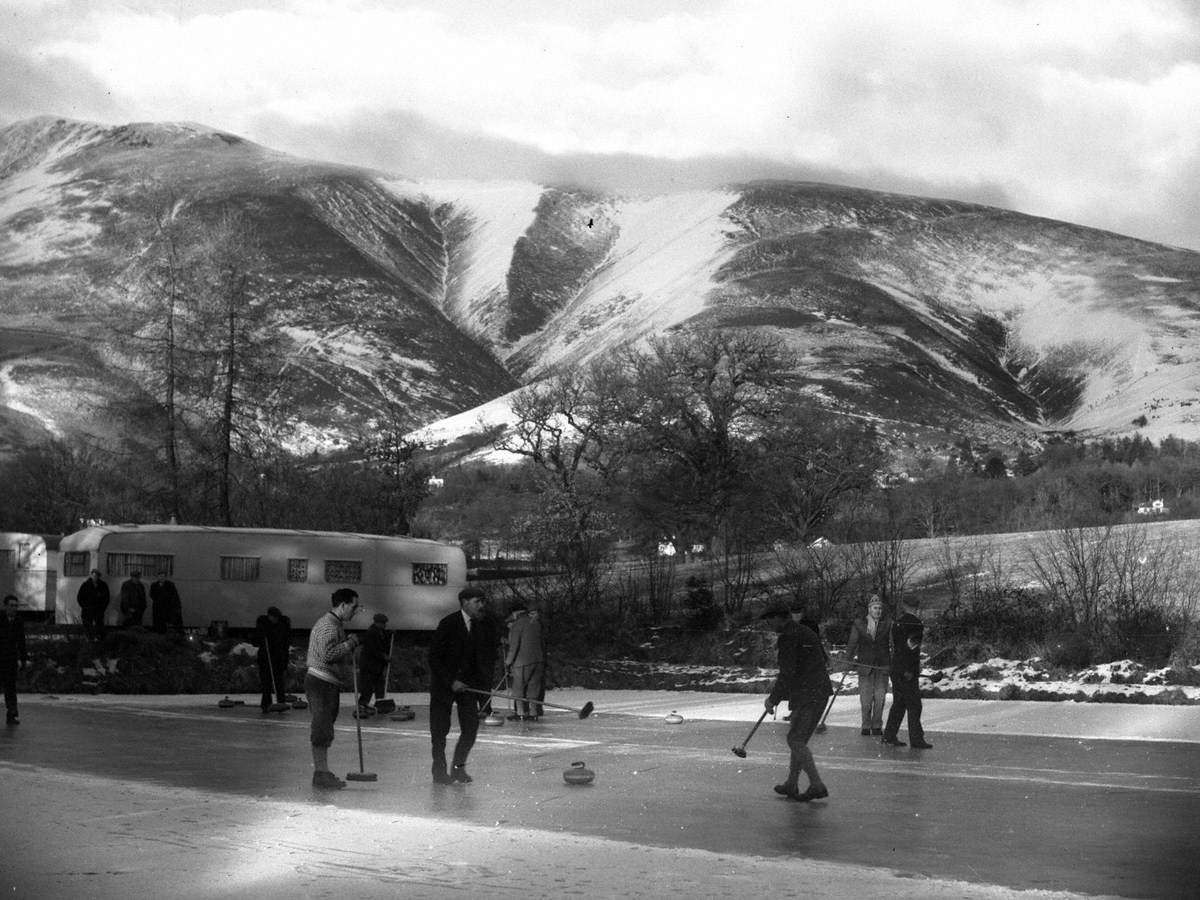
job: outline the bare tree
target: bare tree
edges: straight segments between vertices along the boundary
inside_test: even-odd
[[[916,562],[911,545],[897,536],[887,540],[874,541],[855,545],[860,554],[860,569],[870,579],[873,589],[877,591],[885,602],[894,602],[904,596]]]
[[[750,471],[755,441],[781,411],[777,389],[782,383],[785,369],[780,342],[758,333],[706,330],[651,342],[646,352],[625,354],[624,360],[629,376],[629,389],[619,395],[618,415],[629,452],[657,460],[657,465],[642,469],[644,479],[637,489],[642,497],[694,525],[710,548],[720,543],[723,524],[740,497],[751,487]]]
[[[155,399],[160,411],[161,443],[167,474],[167,504],[171,515],[180,520],[183,514],[183,456],[179,426],[187,403],[180,402],[193,361],[191,325],[194,321],[202,260],[199,222],[188,213],[188,205],[177,189],[146,179],[133,194],[126,244],[126,265],[113,279],[117,289],[110,305],[109,326],[131,372],[140,374],[144,386]]]
[[[203,421],[215,425],[215,438],[212,442],[218,497],[218,516],[225,525],[234,524],[231,497],[235,457],[252,457],[269,433],[277,431],[281,423],[273,416],[282,365],[281,338],[270,326],[271,308],[259,289],[263,254],[252,224],[237,210],[227,209],[202,233],[200,247],[205,263],[199,298],[202,318],[204,362],[201,390]]]
[[[775,555],[781,566],[795,601],[806,605],[810,614],[819,621],[838,616],[851,599],[854,588],[863,579],[862,556],[856,545],[835,545],[826,543],[822,545],[777,545]]]
[[[1113,531],[1111,527],[1099,528],[1067,527],[1047,533],[1045,541],[1039,544],[1031,543],[1027,550],[1027,561],[1031,575],[1039,582],[1048,595],[1061,605],[1074,624],[1094,637],[1099,637],[1102,626],[1101,613],[1104,607],[1106,584],[1110,576],[1110,543]]]
[[[832,417],[827,413],[808,404],[797,402],[790,405],[761,435],[761,451],[755,477],[763,482],[768,510],[776,520],[786,527],[792,540],[807,541],[819,526],[828,520],[851,495],[868,491],[883,460],[872,431]]]
[[[517,419],[512,431],[495,442],[495,447],[528,459],[537,473],[541,502],[538,515],[521,530],[545,558],[549,557],[570,603],[575,607],[598,596],[607,572],[608,543],[612,522],[604,512],[599,480],[611,472],[621,451],[611,439],[613,431],[612,404],[614,372],[607,364],[599,363],[583,371],[562,374],[517,393],[512,406]]]

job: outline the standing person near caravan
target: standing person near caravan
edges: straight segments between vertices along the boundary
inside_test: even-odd
[[[861,717],[861,734],[879,736],[883,734],[883,721],[891,659],[889,646],[890,640],[891,620],[883,615],[884,603],[878,595],[872,594],[868,600],[866,616],[855,621],[852,625],[846,648],[847,658],[857,663]]]
[[[18,668],[26,666],[28,662],[24,626],[18,614],[19,599],[14,595],[10,594],[3,598],[3,610],[0,614],[0,677],[6,708],[6,724],[11,725],[19,724],[16,684]]]
[[[537,686],[536,701],[533,705],[533,716],[540,719],[544,712],[542,704],[544,700],[548,681],[550,677],[548,667],[548,661],[545,654],[545,628],[542,623],[539,609],[531,609],[528,613],[530,620],[538,625],[542,639],[543,661],[541,678]]]
[[[147,605],[147,599],[145,585],[140,581],[140,571],[131,571],[129,579],[124,582],[120,589],[119,609],[121,616],[121,625],[126,628],[142,626],[143,620]]]
[[[261,690],[261,708],[263,713],[267,713],[273,704],[285,704],[285,681],[290,651],[291,623],[289,617],[283,614],[278,607],[270,606],[266,613],[257,618],[252,643],[258,648],[257,659]]]
[[[498,642],[495,629],[485,615],[486,597],[478,587],[468,587],[459,592],[460,609],[443,618],[438,624],[429,651],[430,685],[430,726],[432,750],[432,775],[434,784],[469,783],[473,780],[464,767],[476,737],[479,725],[478,695],[469,692],[467,688],[483,691],[490,690],[489,680],[494,670]],[[457,707],[460,734],[454,750],[452,767],[448,773],[445,751],[453,707]]]
[[[110,601],[110,590],[98,569],[92,569],[87,579],[81,584],[77,594],[77,601],[81,610],[81,618],[85,635],[91,641],[103,640],[105,629],[105,614]]]
[[[513,618],[509,630],[509,638],[504,663],[511,685],[511,692],[515,697],[522,698],[515,701],[515,713],[509,716],[510,720],[537,720],[541,713],[540,705],[534,703],[543,696],[545,657],[541,622],[529,613],[523,605],[517,605],[512,611]]]
[[[345,781],[336,777],[328,766],[328,751],[334,736],[334,724],[337,718],[346,663],[353,664],[353,653],[358,644],[357,636],[345,636],[344,627],[358,611],[357,592],[348,588],[341,588],[332,593],[330,609],[312,627],[308,646],[305,691],[312,718],[310,736],[314,769],[312,784],[315,788],[336,789],[345,788]]]
[[[373,693],[377,699],[382,699],[386,693],[386,685],[382,683],[389,658],[390,646],[386,626],[389,619],[384,613],[376,613],[363,639],[359,655],[359,695],[357,699],[358,711],[360,715],[370,714],[375,711],[369,707]]]
[[[893,746],[905,746],[905,742],[898,740],[898,728],[907,714],[909,743],[913,749],[930,749],[933,745],[926,742],[921,721],[922,705],[919,687],[921,645],[923,638],[923,625],[917,614],[919,607],[915,600],[903,598],[901,602],[903,610],[891,627],[891,665],[890,674],[893,693],[893,701],[882,736],[882,743]]]
[[[152,625],[153,630],[158,633],[163,633],[169,628],[182,634],[182,613],[180,596],[176,587],[169,579],[165,571],[159,571],[156,579],[151,585],[149,591]]]
[[[779,672],[775,685],[763,704],[768,713],[774,713],[776,706],[786,698],[790,709],[790,727],[786,738],[790,753],[788,775],[784,782],[774,787],[775,792],[801,802],[825,798],[829,793],[819,774],[808,742],[814,732],[831,691],[824,650],[819,636],[808,619],[791,623],[789,610],[782,605],[767,610],[760,618],[770,621],[780,637]],[[798,786],[798,777],[802,770],[810,780],[807,789],[801,793]]]

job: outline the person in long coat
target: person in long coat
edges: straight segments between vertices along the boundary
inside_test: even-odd
[[[385,674],[390,656],[390,641],[386,626],[389,618],[383,613],[376,613],[373,617],[372,625],[366,631],[359,651],[358,710],[360,714],[374,711],[370,706],[372,695],[382,700],[386,693]]]
[[[508,718],[516,720],[535,720],[541,716],[541,705],[535,702],[544,696],[545,651],[541,623],[522,606],[514,608],[512,621],[509,630],[508,645],[505,658],[505,668],[510,680],[512,694],[520,699],[515,701],[515,712]]]
[[[164,633],[168,628],[179,633],[183,632],[181,598],[175,585],[167,576],[167,572],[158,572],[158,578],[150,585],[149,592],[151,611],[152,627],[155,632]]]
[[[286,695],[285,683],[290,651],[291,623],[289,617],[283,614],[278,607],[272,606],[262,615],[257,618],[255,630],[252,636],[252,644],[258,648],[257,659],[261,691],[261,708],[264,713],[268,712],[273,703],[284,704]]]
[[[17,692],[16,685],[18,669],[27,665],[28,661],[24,625],[18,613],[19,598],[10,594],[3,598],[3,609],[0,613],[0,685],[3,691],[6,708],[6,724],[11,725],[19,724]]]
[[[122,627],[141,627],[147,606],[147,597],[144,583],[140,579],[140,571],[134,571],[130,573],[130,578],[123,583],[120,589],[119,609],[122,617]]]
[[[92,569],[87,579],[81,584],[77,594],[77,599],[81,612],[81,619],[85,635],[89,640],[98,641],[104,637],[106,611],[110,601],[110,591],[99,570]]]
[[[890,652],[890,640],[891,620],[883,614],[884,606],[882,599],[876,594],[869,598],[866,616],[855,621],[852,625],[846,648],[847,658],[855,662],[859,678],[859,692],[861,715],[861,735],[883,735],[883,720],[888,686],[891,657]]]

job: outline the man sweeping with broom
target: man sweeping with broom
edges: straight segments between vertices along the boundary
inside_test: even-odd
[[[261,707],[263,714],[285,711],[290,708],[285,701],[286,674],[289,657],[291,627],[290,618],[284,615],[278,607],[273,606],[267,609],[266,614],[258,617],[252,642],[258,649],[257,659],[261,688]]]
[[[389,619],[384,613],[376,613],[370,626],[364,636],[359,654],[358,708],[357,712],[360,717],[369,716],[386,710],[370,707],[373,694],[377,701],[382,701],[386,693],[385,673],[390,659],[391,643],[386,628]]]
[[[820,775],[808,744],[831,692],[824,651],[814,623],[791,623],[789,610],[784,606],[773,606],[759,617],[769,621],[780,636],[779,647],[779,673],[774,686],[764,705],[767,714],[773,714],[777,705],[785,699],[789,702],[791,724],[786,738],[790,753],[788,774],[784,782],[774,787],[775,792],[796,801],[807,802],[826,798],[830,794]],[[809,786],[803,791],[799,791],[798,780],[801,771],[809,778]]]

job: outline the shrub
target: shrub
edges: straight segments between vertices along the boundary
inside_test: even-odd
[[[690,575],[686,582],[687,590],[684,602],[688,627],[697,632],[712,631],[720,625],[723,616],[721,608],[716,604],[713,592],[706,581]]]
[[[945,642],[957,640],[985,642],[991,645],[998,656],[1013,656],[1019,648],[1041,639],[1044,635],[1063,629],[1064,615],[1045,594],[1022,588],[1002,586],[994,588],[983,588],[942,614],[934,624],[935,633]]]
[[[1087,637],[1077,632],[1067,632],[1059,635],[1048,642],[1046,659],[1052,666],[1069,669],[1080,669],[1091,665],[1094,657],[1094,652],[1091,644]]]
[[[1019,685],[1009,683],[1001,686],[998,696],[1000,700],[1017,700],[1022,699],[1022,690]]]
[[[1137,609],[1125,611],[1108,623],[1103,649],[1112,659],[1129,658],[1141,660],[1151,664],[1162,664],[1167,661],[1181,632],[1177,625],[1173,632],[1171,619],[1158,607],[1142,607]]]

